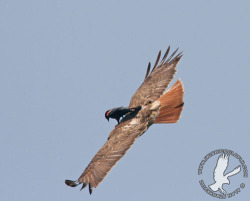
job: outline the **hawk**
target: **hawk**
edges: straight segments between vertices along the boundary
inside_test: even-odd
[[[240,165],[235,168],[235,169],[230,172],[226,174],[224,174],[228,166],[229,160],[229,155],[225,154],[221,154],[218,158],[216,166],[214,172],[214,181],[216,182],[210,185],[209,184],[210,189],[214,191],[214,192],[219,190],[222,194],[226,194],[226,192],[223,188],[223,184],[230,184],[230,182],[228,177],[230,177],[237,174],[241,171],[241,167]]]
[[[113,116],[113,118],[117,119],[118,123],[109,135],[108,139],[91,161],[84,171],[76,181],[65,180],[65,182],[68,186],[75,187],[82,184],[81,190],[88,185],[90,194],[92,193],[92,189],[97,187],[116,164],[126,153],[129,148],[134,144],[135,140],[141,136],[152,124],[167,123],[176,123],[180,116],[184,104],[183,100],[184,90],[182,82],[178,79],[176,83],[165,93],[164,92],[173,78],[176,72],[176,68],[182,56],[182,52],[176,55],[177,49],[168,57],[170,46],[168,48],[161,61],[160,62],[161,52],[160,50],[154,66],[151,71],[151,65],[149,61],[145,78],[141,86],[137,90],[131,99],[130,103],[128,108],[124,108],[119,110],[129,110],[117,116]],[[105,113],[105,117],[108,117],[109,110]],[[120,117],[126,115],[119,121]],[[134,110],[130,111],[129,108]]]

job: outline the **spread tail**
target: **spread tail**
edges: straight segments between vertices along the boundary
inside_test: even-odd
[[[155,118],[154,123],[176,123],[180,117],[181,112],[184,105],[183,98],[184,94],[184,90],[182,82],[181,82],[179,78],[176,83],[164,94],[157,100],[160,101],[160,107],[158,116]]]

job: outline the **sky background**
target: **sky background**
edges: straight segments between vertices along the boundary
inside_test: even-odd
[[[156,1],[121,1],[49,0],[33,1],[1,0],[0,5],[0,154],[0,200],[21,201],[107,200],[112,201],[192,200],[213,201],[217,199],[206,194],[199,185],[198,167],[203,157],[210,152],[217,149],[230,149],[240,154],[250,168],[249,100],[250,96],[250,58],[249,54],[250,40],[250,1],[203,1]],[[131,97],[144,79],[148,62],[154,62],[159,50],[165,51],[170,44],[173,52],[178,47],[185,52],[178,66],[178,71],[172,84],[179,78],[183,81],[185,89],[185,104],[180,121],[176,124],[153,125],[134,145],[90,196],[87,189],[80,192],[78,188],[70,188],[63,183],[65,179],[77,179],[96,153],[105,142],[110,132],[116,124],[115,120],[108,122],[104,117],[105,111],[116,106],[128,106]],[[238,174],[232,184],[237,186],[241,181],[246,184],[245,190],[230,200],[245,201],[250,197],[250,181]],[[216,156],[208,164],[212,164],[205,179],[212,180]],[[229,170],[238,165],[235,159],[235,165],[230,164]],[[234,190],[230,186],[224,185],[228,191]]]

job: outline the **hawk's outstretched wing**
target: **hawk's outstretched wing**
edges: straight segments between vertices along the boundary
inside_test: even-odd
[[[234,170],[230,172],[226,175],[225,176],[225,177],[229,177],[239,173],[241,170],[241,166],[240,165],[235,168],[234,169]]]
[[[130,102],[129,108],[130,107],[135,107],[140,105],[144,105],[152,103],[160,97],[168,86],[170,82],[174,77],[174,75],[176,72],[176,67],[178,63],[182,56],[182,52],[173,58],[178,49],[174,51],[172,55],[167,59],[168,54],[170,50],[169,46],[164,56],[159,65],[158,65],[160,58],[161,54],[161,50],[159,53],[154,66],[150,74],[150,63],[149,63],[146,75],[143,83],[142,84],[133,96]]]
[[[228,160],[229,156],[226,154],[221,154],[218,159],[217,164],[214,171],[214,179],[215,181],[219,181],[220,179],[224,177],[224,173],[228,166]]]
[[[109,138],[107,141],[94,157],[89,164],[77,181],[66,180],[65,183],[70,186],[74,187],[79,184],[83,184],[82,189],[88,185],[89,185],[89,189],[90,195],[92,192],[92,187],[97,187],[102,181],[115,164],[124,156],[126,152],[132,145],[135,141],[137,137],[138,137],[147,130],[147,122],[141,118],[133,118],[129,120],[124,122],[123,122],[116,126],[114,130],[110,133]]]

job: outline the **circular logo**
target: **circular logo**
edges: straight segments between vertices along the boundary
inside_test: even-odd
[[[241,192],[241,190],[245,188],[244,178],[245,180],[248,176],[248,171],[245,162],[241,156],[233,151],[225,149],[219,149],[209,153],[204,157],[199,166],[198,170],[198,174],[201,178],[199,181],[200,185],[205,192],[210,195],[217,198],[222,199],[230,198],[236,195]]]

